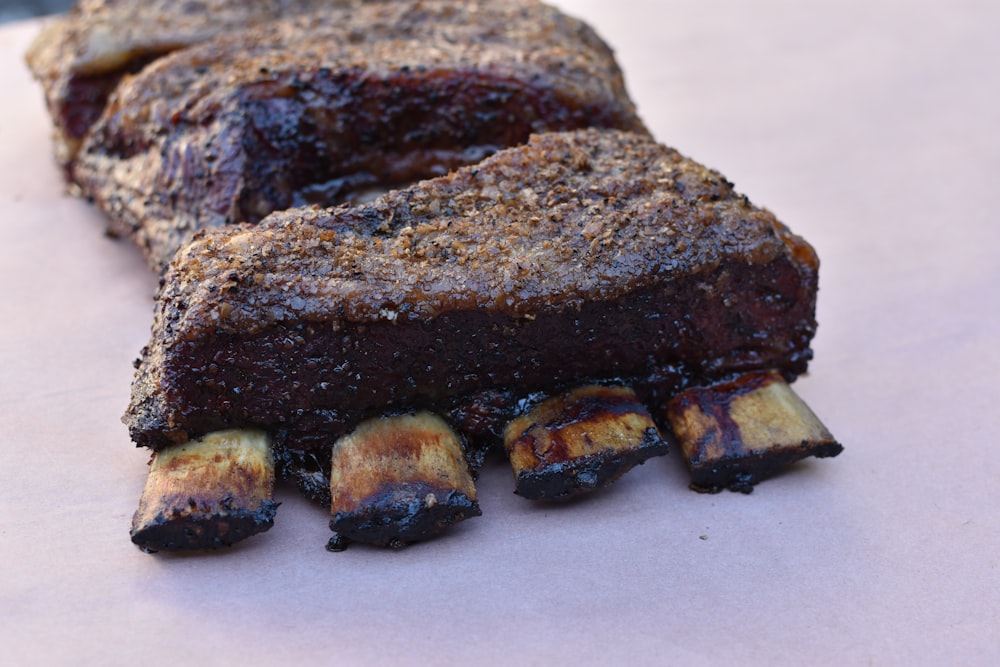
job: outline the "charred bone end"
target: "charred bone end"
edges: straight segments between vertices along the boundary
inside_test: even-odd
[[[602,488],[616,480],[633,467],[651,457],[666,454],[668,447],[648,411],[630,388],[588,385],[545,400],[523,415],[511,421],[505,432],[504,442],[515,477],[515,493],[531,500],[564,500]]]
[[[822,458],[836,456],[844,449],[810,409],[776,371],[743,374],[734,380],[705,387],[690,388],[673,398],[667,405],[667,418],[685,457],[691,476],[691,489],[702,492],[718,492],[725,488],[749,494],[758,482],[781,472],[794,462],[809,456]]]
[[[132,522],[131,541],[147,552],[204,550],[228,546],[271,528],[278,503],[273,500],[275,471],[270,439],[264,432],[253,430],[226,430],[212,433],[198,440],[170,447],[155,453],[141,500]]]
[[[435,536],[450,526],[464,519],[481,515],[472,478],[459,436],[439,417],[428,411],[367,420],[333,446],[331,470],[331,529],[335,534],[326,547],[333,552],[343,550],[352,541],[397,548]]]

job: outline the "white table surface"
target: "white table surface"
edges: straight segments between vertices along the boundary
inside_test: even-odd
[[[753,202],[766,206],[816,247],[822,260],[815,362],[795,387],[847,448],[837,459],[807,462],[747,494],[693,494],[677,453],[647,463],[595,498],[562,507],[535,506],[513,495],[509,470],[495,466],[484,470],[478,486],[484,516],[463,524],[443,539],[395,552],[354,546],[340,555],[326,552],[327,514],[284,487],[274,529],[221,555],[184,557],[145,555],[128,542],[128,525],[144,483],[147,454],[132,447],[120,417],[127,403],[133,359],[147,339],[154,282],[130,247],[103,237],[104,221],[87,203],[65,196],[50,154],[48,120],[21,58],[39,22],[0,28],[0,424],[0,661],[11,665],[324,664],[351,665],[706,665],[710,664],[825,665],[1000,665],[1000,219],[1000,2],[758,1],[561,0],[560,7],[591,22],[615,48],[641,112],[658,139],[725,173]]]

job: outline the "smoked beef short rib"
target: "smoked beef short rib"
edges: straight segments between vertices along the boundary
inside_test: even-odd
[[[330,508],[331,551],[355,542],[402,547],[480,513],[473,474],[488,450],[504,450],[513,468],[516,494],[539,501],[565,500],[604,487],[634,466],[677,445],[698,491],[744,491],[804,456],[836,456],[843,448],[788,385],[811,359],[818,262],[811,248],[715,173],[652,141],[636,114],[611,51],[586,25],[534,0],[200,0],[193,2],[85,0],[46,27],[26,56],[52,114],[57,158],[73,191],[88,196],[109,216],[112,233],[131,237],[154,269],[164,271],[151,342],[143,351],[126,420],[136,442],[156,449],[130,535],[143,550],[195,550],[230,545],[273,525],[276,472]]]
[[[448,172],[453,168],[478,161],[498,149],[523,143],[533,133],[596,126],[643,132],[610,49],[585,24],[535,0],[498,0],[471,2],[400,0],[364,3],[342,11],[304,13],[266,27],[236,31],[162,57],[119,84],[100,119],[88,130],[72,173],[81,190],[109,216],[112,232],[132,238],[155,269],[161,269],[196,229],[232,223],[256,222],[273,211],[310,204],[331,205]]]
[[[586,383],[620,383],[632,387],[647,405],[658,406],[685,387],[770,368],[790,380],[806,369],[814,333],[818,259],[809,245],[739,193],[721,175],[640,134],[592,129],[534,136],[527,145],[498,152],[482,162],[354,206],[297,209],[273,214],[259,224],[205,230],[177,255],[161,285],[150,344],[143,351],[126,420],[135,442],[157,449],[222,429],[251,426],[274,434],[281,473],[296,480],[307,495],[328,502],[330,445],[360,422],[382,414],[421,409],[443,415],[471,442],[489,442],[535,391],[550,394]]]

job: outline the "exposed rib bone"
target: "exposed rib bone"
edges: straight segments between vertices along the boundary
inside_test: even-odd
[[[151,461],[149,474],[139,506],[134,516],[131,531],[132,541],[147,552],[209,549],[227,546],[271,527],[277,504],[273,501],[274,463],[269,437],[259,430],[228,430],[211,433],[200,439],[158,451]]]
[[[710,386],[688,389],[671,400],[667,407],[667,417],[686,459],[691,475],[691,487],[697,491],[717,492],[724,488],[749,494],[757,482],[780,472],[793,462],[808,456],[831,457],[840,453],[843,448],[809,408],[776,371],[744,374],[735,380]]]
[[[459,438],[441,418],[428,412],[367,420],[336,442],[332,454],[331,481],[331,528],[335,533],[327,548],[334,551],[342,550],[352,541],[395,547],[434,536],[452,524],[481,514],[476,497],[476,493]]]
[[[666,454],[667,447],[649,413],[630,388],[588,385],[545,400],[524,415],[511,421],[505,432],[504,442],[515,476],[515,492],[526,498],[548,500],[563,500],[604,487],[638,464],[653,456]]]

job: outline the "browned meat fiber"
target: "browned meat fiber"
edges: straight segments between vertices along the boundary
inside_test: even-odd
[[[120,84],[101,118],[89,132],[73,172],[81,188],[109,216],[112,230],[135,240],[154,268],[161,269],[196,229],[239,222],[256,222],[272,211],[315,203],[327,205],[363,198],[366,192],[404,185],[475,162],[501,148],[523,143],[532,133],[596,126],[644,132],[610,50],[586,25],[534,0],[462,2],[400,0],[359,5],[346,14],[303,14],[267,27],[223,36],[163,57]]]
[[[81,0],[65,14],[49,20],[26,54],[26,60],[35,78],[42,84],[54,128],[55,153],[67,177],[71,178],[72,162],[87,132],[100,116],[109,96],[124,75],[140,71],[146,64],[167,53],[251,26],[268,25],[280,19],[311,12],[345,12],[348,6],[358,4],[358,0],[203,0],[184,2],[173,0]]]
[[[754,206],[723,177],[640,134],[592,129],[534,136],[526,146],[504,150],[479,163],[359,205],[277,212],[258,225],[206,230],[176,256],[158,295],[152,338],[141,359],[126,420],[136,443],[158,448],[225,427],[254,425],[276,433],[285,475],[296,479],[307,494],[322,500],[328,492],[329,449],[335,438],[369,416],[420,407],[446,415],[470,441],[490,441],[531,393],[611,380],[633,386],[647,402],[659,404],[685,386],[757,369],[777,369],[789,380],[804,371],[811,356],[818,263],[812,248],[763,209]]]

